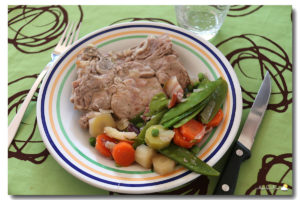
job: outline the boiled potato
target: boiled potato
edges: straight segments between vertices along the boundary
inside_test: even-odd
[[[155,150],[143,144],[136,148],[135,155],[135,161],[145,168],[149,168],[148,169],[152,167],[152,159],[155,154],[156,154]]]
[[[146,144],[152,148],[158,150],[167,147],[170,143],[172,139],[174,136],[174,131],[166,129],[161,125],[155,125],[151,126],[146,130],[145,139]],[[156,130],[154,129],[158,130],[158,134],[157,136],[153,135],[153,130]]]
[[[106,126],[112,127],[116,127],[116,124],[113,118],[110,113],[101,113],[99,114],[98,114],[94,117],[89,120],[89,132],[92,137],[96,137],[99,135],[104,133],[104,127],[108,127]]]
[[[161,175],[163,175],[171,172],[174,171],[175,167],[175,161],[172,160],[165,156],[160,154],[156,154],[152,159],[154,170],[157,173]]]

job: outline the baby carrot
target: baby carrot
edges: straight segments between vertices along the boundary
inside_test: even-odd
[[[112,151],[112,154],[113,158],[118,165],[123,166],[128,166],[132,164],[135,160],[135,151],[132,145],[127,142],[123,142],[123,141],[115,145]]]
[[[180,128],[175,128],[174,130],[175,134],[173,138],[173,141],[175,144],[184,148],[190,148],[197,142],[194,142],[187,140],[188,139],[184,137],[181,133],[179,129]]]
[[[111,153],[109,149],[105,146],[105,144],[107,141],[116,143],[117,141],[115,139],[111,138],[105,134],[101,134],[97,136],[96,140],[95,149],[99,152],[104,156],[107,157],[111,157]]]
[[[215,127],[219,125],[223,118],[223,113],[222,109],[219,109],[219,110],[212,120],[206,125],[210,127]]]
[[[202,124],[198,121],[194,119],[192,119],[183,125],[179,128],[182,135],[189,140],[196,140],[198,143],[202,139],[205,133],[205,128],[203,124]]]

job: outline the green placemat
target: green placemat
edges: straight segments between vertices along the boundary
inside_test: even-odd
[[[272,93],[267,110],[252,150],[252,157],[242,164],[235,193],[237,195],[289,195],[293,194],[292,165],[292,88],[292,6],[231,6],[230,11],[219,33],[211,42],[220,49],[230,62],[236,73],[241,84],[243,95],[243,113],[241,125],[243,124],[249,111],[266,70],[271,71],[272,81]],[[83,36],[97,29],[115,23],[138,20],[146,20],[177,24],[173,6],[28,6],[22,6],[10,5],[8,11],[8,121],[11,121],[39,73],[50,60],[50,55],[60,36],[64,27],[68,21],[82,21],[80,36]],[[93,187],[83,182],[66,172],[49,154],[42,141],[36,123],[36,108],[37,92],[31,102],[26,112],[16,137],[8,151],[8,195],[117,195],[118,194]],[[158,194],[172,194],[191,195],[212,194],[217,181],[216,177],[201,176],[193,181],[177,188]],[[215,165],[217,169],[222,170],[227,154]],[[284,184],[288,186],[287,190],[281,189]]]

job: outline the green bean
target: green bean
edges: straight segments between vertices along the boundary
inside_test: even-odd
[[[215,176],[219,176],[220,173],[218,171],[211,167],[203,161],[201,160],[188,150],[184,148],[178,146],[172,143],[169,146],[163,149],[159,150],[160,153],[173,160],[190,170],[203,175]]]
[[[151,116],[156,114],[160,112],[162,110],[166,108],[167,108],[169,100],[168,99],[166,95],[164,94],[166,93],[160,93],[154,96],[153,97],[149,105],[149,110],[150,110],[148,114],[147,115],[147,116]]]
[[[189,121],[198,115],[204,108],[207,104],[209,102],[210,98],[205,99],[202,103],[201,101],[200,105],[199,103],[196,110],[192,113],[176,123],[176,124],[172,127],[177,128],[181,126]]]
[[[216,88],[212,94],[211,95],[211,100],[203,110],[200,115],[201,122],[205,124],[206,124],[213,119],[213,118],[221,107],[225,100],[227,93],[227,82],[222,79],[217,79],[219,80]]]
[[[209,121],[209,119],[211,115],[216,104],[215,100],[213,99],[211,99],[211,100],[203,110],[200,115],[201,122],[207,124]]]
[[[195,89],[201,89],[205,88],[208,82],[212,82],[205,76],[204,76],[197,86],[196,85]]]
[[[201,148],[200,146],[196,145],[194,145],[191,149],[190,147],[190,152],[191,152],[195,155],[196,155],[200,152]]]
[[[145,137],[146,131],[150,126],[159,124],[164,114],[166,113],[167,109],[163,109],[162,111],[157,114],[148,122],[146,124],[141,131],[135,140],[134,144],[133,145],[134,148],[138,147],[140,145],[145,143]]]
[[[187,99],[186,101],[178,104],[167,112],[163,117],[161,121],[163,123],[164,123],[180,115],[199,104],[200,103],[205,99],[211,95],[215,89],[218,83],[218,80],[211,82],[207,82],[201,91],[192,93]]]
[[[200,104],[202,103],[199,104],[187,111],[182,114],[177,116],[170,120],[162,124],[165,127],[163,128],[168,128],[175,124],[181,120],[187,117],[198,110],[202,107],[202,108],[199,112],[203,109],[202,105]]]

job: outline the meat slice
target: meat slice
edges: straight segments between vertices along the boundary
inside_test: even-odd
[[[110,89],[112,85],[115,74],[113,64],[110,58],[101,54],[98,49],[93,46],[88,46],[80,53],[76,62],[77,70],[77,79],[73,83],[72,95],[70,100],[74,104],[74,108],[78,110],[85,111],[99,111],[99,109],[110,109],[110,104],[112,92]]]
[[[123,79],[125,79],[129,77],[144,78],[148,78],[153,77],[155,76],[155,72],[150,66],[144,65],[138,62],[132,61],[130,62],[125,62],[115,67],[115,70],[116,76],[120,77]]]
[[[171,77],[175,76],[183,89],[190,83],[188,73],[179,61],[178,57],[172,47],[172,42],[168,35],[162,35],[160,36],[150,36],[140,44],[131,48],[115,53],[101,53],[95,46],[88,46],[78,55],[76,63],[77,75],[77,79],[73,82],[72,95],[70,100],[74,104],[74,108],[85,113],[92,111],[99,111],[100,109],[109,110],[113,110],[113,114],[120,119],[130,119],[145,110],[154,95],[163,92],[162,85],[166,83]],[[85,115],[80,121],[82,127],[87,127],[87,122],[90,115]]]
[[[135,60],[144,60],[149,59],[147,60],[157,59],[162,57],[173,53],[172,44],[172,43],[169,37],[165,34],[157,37],[151,36],[149,37],[136,48],[133,53],[132,56]]]
[[[87,47],[83,49],[83,50],[79,56],[81,60],[87,61],[94,60],[100,60],[101,56],[102,56],[100,52],[96,47],[92,45],[88,45]]]
[[[89,120],[93,118],[97,115],[97,112],[93,111],[89,111],[91,112],[86,113],[81,116],[79,120],[79,125],[80,123],[81,128],[87,129],[89,126]]]
[[[112,96],[111,103],[111,107],[115,115],[120,119],[124,118],[131,119],[145,110],[146,107],[150,102],[153,96],[163,91],[161,86],[157,79],[155,77],[151,78],[138,78],[132,79],[132,78],[124,80],[122,83],[116,85],[116,92]]]
[[[180,62],[176,53],[172,48],[172,43],[170,39],[167,35],[162,35],[157,37],[148,37],[147,40],[140,44],[135,50],[132,55],[134,59],[134,61],[139,62],[145,66],[149,66],[156,72],[156,76],[161,84],[165,84],[167,80],[171,78],[172,76],[176,76],[183,89],[190,83],[190,80],[187,72],[183,65]]]
[[[156,72],[156,76],[161,84],[165,84],[172,76],[176,76],[178,81],[180,84],[182,88],[186,88],[186,86],[190,83],[190,79],[188,74],[184,67],[183,66],[179,61],[176,55],[169,55],[155,61],[155,65],[158,66],[159,66]]]
[[[107,73],[109,74],[97,75],[91,74],[87,74],[79,79],[73,82],[73,89],[71,98],[71,102],[74,103],[74,109],[85,111],[89,110],[110,109],[110,104],[112,92],[111,94],[110,89],[113,83],[114,73]]]

